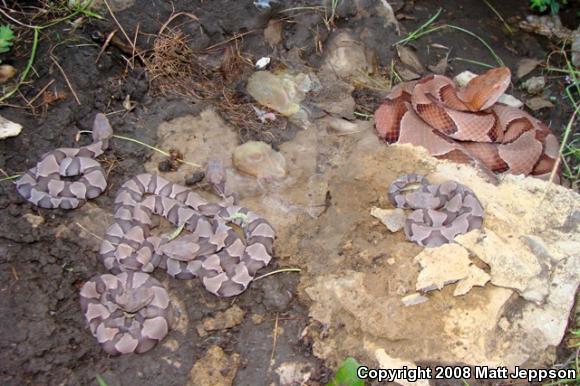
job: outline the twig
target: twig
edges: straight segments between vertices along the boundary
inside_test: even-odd
[[[508,34],[513,34],[513,30],[511,28],[507,23],[500,13],[490,4],[488,0],[483,0],[484,2],[492,11],[500,20],[508,31],[510,33]]]
[[[284,269],[280,269],[264,274],[253,279],[254,282],[269,276],[280,273],[287,272],[301,272],[301,269],[299,268],[282,268]]]
[[[118,31],[118,29],[116,29],[111,32],[108,35],[96,58],[95,63],[98,63],[100,59],[100,58],[106,49],[109,45],[111,41],[115,35]]]
[[[29,100],[27,104],[30,106],[33,102],[41,96],[47,89],[47,88],[55,82],[55,79],[51,79],[33,98]]]
[[[274,359],[277,342],[278,331],[279,319],[279,315],[277,312],[276,316],[273,333],[273,338],[272,349],[270,359],[269,367],[268,369],[268,373],[270,373],[274,363]]]
[[[116,17],[107,0],[103,0],[103,1],[115,23],[122,33],[129,44],[132,46],[133,50],[141,60],[144,64],[145,63],[145,59],[141,56],[141,53],[137,51],[135,46],[133,42],[125,31],[123,27],[119,22]]]
[[[80,224],[81,223],[75,222],[75,226],[76,225],[84,231],[96,238],[100,240],[100,241],[104,241],[105,240],[101,237],[93,233]]]
[[[171,157],[170,153],[150,145],[136,139],[119,135],[113,135],[114,138],[125,140],[131,142],[136,143],[149,149],[157,152],[167,157]],[[201,165],[191,162],[176,158],[175,161],[194,167],[201,168]],[[83,130],[78,132],[82,134],[92,133],[91,131]]]
[[[213,45],[207,48],[206,47],[206,51],[209,51],[216,48],[235,40],[236,40],[246,35],[256,32],[258,30],[251,30],[243,33],[234,35],[234,36],[219,43]]]
[[[56,58],[55,57],[51,55],[50,57],[51,59],[60,71],[64,78],[64,79],[68,86],[76,101],[78,105],[82,104],[79,99],[66,74]]]
[[[196,21],[200,20],[193,14],[185,12],[178,12],[178,13],[171,15],[167,21],[163,24],[158,33],[159,37],[163,32],[172,21],[176,18],[182,15],[187,16]]]

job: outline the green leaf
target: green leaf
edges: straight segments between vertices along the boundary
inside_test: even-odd
[[[97,374],[96,377],[96,379],[98,386],[108,386],[107,384],[99,374]]]
[[[357,369],[361,366],[353,357],[349,357],[344,361],[343,361],[335,375],[335,377],[325,386],[364,386],[364,381],[357,377]]]
[[[14,34],[10,26],[6,25],[2,25],[1,27],[0,25],[0,53],[4,53],[9,51],[11,46],[13,45]]]

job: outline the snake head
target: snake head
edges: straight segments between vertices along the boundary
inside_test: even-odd
[[[485,73],[474,78],[462,89],[456,94],[466,105],[472,111],[479,111],[487,109],[497,102],[498,98],[505,92],[509,85],[511,80],[511,73],[509,68],[505,67],[502,67],[489,70]]]
[[[126,289],[123,293],[115,295],[115,301],[119,306],[123,310],[128,313],[135,313],[150,304],[154,297],[154,293],[152,289],[148,288],[141,287],[134,289]]]
[[[93,139],[95,142],[103,140],[110,139],[113,135],[113,130],[108,119],[105,115],[101,113],[97,113],[94,120],[92,133]]]

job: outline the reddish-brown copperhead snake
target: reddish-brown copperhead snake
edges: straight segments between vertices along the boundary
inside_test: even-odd
[[[275,234],[270,224],[263,218],[245,208],[235,205],[233,197],[224,198],[224,174],[214,160],[208,164],[208,178],[224,199],[218,203],[210,203],[188,188],[151,174],[141,174],[123,183],[115,200],[114,223],[108,228],[99,252],[106,267],[112,274],[97,275],[82,287],[80,295],[82,309],[92,332],[107,353],[114,355],[146,352],[166,336],[171,325],[172,313],[168,293],[159,282],[148,274],[159,266],[173,277],[181,279],[201,278],[206,289],[217,296],[228,297],[237,295],[245,291],[257,272],[270,262]],[[101,194],[107,186],[104,171],[94,158],[104,152],[113,133],[106,116],[97,113],[93,128],[93,144],[75,149],[61,148],[45,154],[36,166],[23,175],[16,183],[17,190],[26,199],[39,207],[72,209]],[[150,227],[154,215],[163,216],[172,224],[185,230],[184,234],[175,238],[152,235]],[[80,176],[77,181],[65,181],[63,177]],[[238,234],[231,225],[240,228],[244,236]]]
[[[435,157],[460,162],[467,162],[477,160],[492,171],[497,173],[504,172],[545,177],[549,175],[556,161],[559,151],[558,140],[545,125],[524,111],[497,102],[510,83],[511,74],[508,68],[503,67],[491,70],[471,80],[464,88],[458,89],[450,78],[438,75],[432,75],[413,82],[406,82],[395,86],[374,115],[377,134],[389,143],[407,143],[424,147]]]

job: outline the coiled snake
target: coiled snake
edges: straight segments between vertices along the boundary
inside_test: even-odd
[[[257,272],[270,263],[275,233],[270,224],[256,213],[234,204],[234,198],[223,195],[224,173],[215,172],[216,162],[209,162],[213,168],[209,180],[224,197],[220,203],[210,203],[188,188],[151,174],[139,174],[122,185],[115,200],[114,223],[108,228],[100,249],[102,261],[111,274],[97,275],[85,283],[80,292],[81,307],[93,334],[106,352],[112,355],[146,352],[165,337],[172,323],[172,311],[168,293],[162,285],[148,273],[160,267],[173,277],[180,279],[201,278],[206,289],[217,296],[228,297],[237,295],[245,291]],[[84,147],[57,149],[42,156],[39,162],[16,182],[17,191],[30,202],[44,208],[74,209],[103,192],[107,186],[105,172],[95,159],[104,152],[113,133],[106,116],[97,113],[93,127],[93,144]],[[187,231],[176,238],[152,235],[151,225],[154,214],[164,217],[172,224]],[[68,181],[63,178],[78,175],[78,181]],[[244,237],[238,235],[233,226],[241,228]]]

